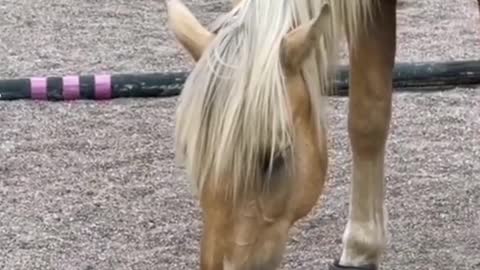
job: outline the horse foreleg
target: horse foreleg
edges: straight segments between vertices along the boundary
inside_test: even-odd
[[[379,7],[374,9],[372,22],[369,26],[367,33],[361,32],[356,40],[350,42],[350,58],[351,72],[348,128],[353,157],[353,171],[350,194],[349,216],[343,238],[343,250],[340,260],[331,266],[332,270],[342,266],[349,266],[353,269],[363,266],[369,269],[376,269],[386,244],[386,214],[384,199],[385,186],[384,171],[385,147],[388,135],[391,115],[392,91],[392,77],[396,47],[396,0],[383,0],[378,3]]]

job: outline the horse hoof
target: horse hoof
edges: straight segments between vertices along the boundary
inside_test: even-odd
[[[371,264],[359,266],[343,266],[339,264],[339,260],[335,260],[334,262],[329,264],[329,270],[352,270],[376,270],[378,269],[376,265],[375,264]]]

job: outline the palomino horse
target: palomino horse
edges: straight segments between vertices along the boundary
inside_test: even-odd
[[[299,219],[307,215],[317,201],[325,183],[328,163],[327,154],[324,94],[330,89],[341,32],[345,33],[350,49],[350,93],[348,130],[353,152],[353,169],[349,215],[343,239],[342,255],[330,265],[330,269],[376,269],[386,244],[386,214],[384,200],[384,158],[391,114],[392,74],[396,45],[396,0],[253,0],[233,1],[238,5],[219,20],[217,31],[208,31],[179,0],[167,0],[169,23],[177,39],[197,63],[186,82],[178,104],[176,120],[176,148],[179,159],[185,166],[202,209],[203,229],[201,244],[201,270],[234,269],[276,269],[280,263],[287,242],[289,229]]]

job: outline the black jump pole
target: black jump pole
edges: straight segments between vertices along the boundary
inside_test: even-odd
[[[442,91],[458,87],[472,87],[480,85],[480,60],[473,60],[469,61],[433,62],[407,63],[396,63],[394,68],[393,81],[393,88],[398,92],[431,92]],[[335,83],[337,90],[335,95],[342,96],[348,96],[349,71],[348,66],[340,66]]]
[[[174,73],[118,74],[108,75],[110,74],[51,77],[36,77],[17,79],[0,80],[0,100],[10,100],[29,99],[55,101],[76,100],[82,99],[103,100],[116,98],[167,97],[179,95],[188,73],[184,72]]]
[[[179,95],[189,72],[184,72],[171,73],[120,74],[109,74],[51,77],[40,77],[0,80],[0,100],[8,100],[29,99],[55,101],[86,99],[101,100],[119,98],[169,97]],[[480,85],[480,60],[470,61],[407,63],[396,63],[394,70],[393,85],[396,91],[428,92],[445,90],[459,86],[469,86]],[[336,91],[332,95],[339,96],[348,96],[349,66],[340,66],[335,82]]]

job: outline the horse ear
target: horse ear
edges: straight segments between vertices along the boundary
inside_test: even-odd
[[[282,58],[283,62],[287,69],[291,69],[295,70],[299,68],[302,63],[309,54],[323,34],[327,31],[332,16],[330,7],[328,4],[324,4],[321,8],[321,10],[317,17],[305,24],[303,24],[292,30],[284,37],[281,47]]]
[[[195,61],[199,60],[203,53],[210,43],[214,36],[214,35],[201,25],[199,21],[194,16],[190,10],[179,0],[167,0],[167,9],[169,25],[179,42],[189,53],[193,57]]]

